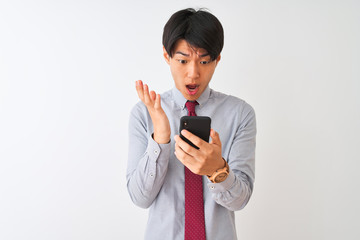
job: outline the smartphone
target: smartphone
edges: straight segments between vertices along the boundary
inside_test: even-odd
[[[179,130],[181,138],[194,148],[199,149],[199,148],[186,138],[185,137],[181,135],[181,130],[185,129],[204,140],[204,141],[209,142],[210,133],[211,125],[211,118],[206,116],[182,116],[180,120],[180,126]]]

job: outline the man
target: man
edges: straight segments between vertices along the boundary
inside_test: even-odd
[[[248,202],[253,189],[255,156],[255,140],[256,130],[255,115],[251,106],[241,99],[209,89],[209,83],[221,58],[220,54],[223,47],[223,28],[217,18],[208,12],[202,10],[186,9],[174,13],[165,25],[163,35],[163,52],[165,60],[169,64],[175,87],[161,95],[149,90],[148,86],[140,81],[136,81],[136,90],[141,101],[132,108],[129,124],[129,153],[127,175],[127,186],[132,202],[143,208],[150,207],[149,216],[145,239],[159,240],[196,239],[218,240],[237,239],[234,215],[234,211],[242,209]],[[179,122],[181,117],[190,114],[201,116],[210,116],[211,122],[210,143],[206,142],[187,131],[182,131],[183,135],[200,148],[194,149],[179,137]]]

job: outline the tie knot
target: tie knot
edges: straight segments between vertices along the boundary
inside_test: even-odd
[[[185,104],[188,110],[188,116],[196,116],[195,110],[195,106],[199,104],[197,101],[187,101],[186,104]]]

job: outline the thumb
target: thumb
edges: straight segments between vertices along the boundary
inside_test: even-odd
[[[221,147],[221,143],[219,135],[214,129],[211,129],[210,134],[211,140],[210,142],[211,144],[220,145]]]

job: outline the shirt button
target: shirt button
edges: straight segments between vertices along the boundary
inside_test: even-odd
[[[158,155],[158,150],[154,150],[154,154]]]
[[[150,173],[150,177],[154,177],[154,174],[152,173]]]
[[[212,186],[209,188],[214,189],[215,189],[215,186]]]

